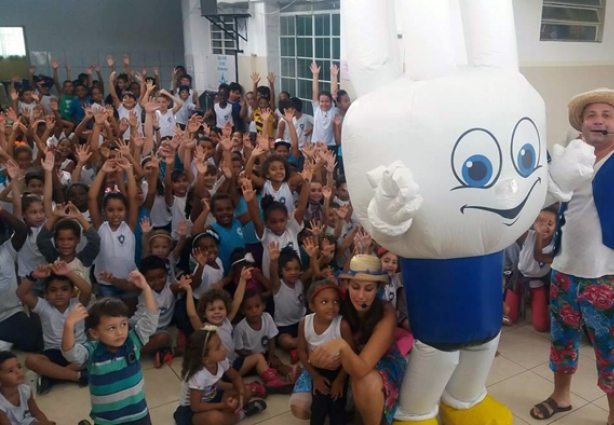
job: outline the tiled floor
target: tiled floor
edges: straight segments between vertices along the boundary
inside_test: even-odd
[[[559,414],[547,421],[537,421],[528,416],[531,406],[549,396],[552,390],[552,375],[548,367],[549,335],[535,332],[531,324],[526,321],[517,325],[504,328],[499,349],[501,355],[495,359],[487,384],[490,394],[507,405],[515,415],[514,425],[544,425],[548,424],[565,425],[604,425],[607,418],[607,400],[596,384],[597,376],[591,347],[584,344],[581,351],[579,372],[574,377],[572,399],[574,410],[564,414]],[[152,360],[147,358],[142,361],[146,385],[146,394],[154,425],[173,425],[172,417],[178,398],[181,359],[177,358],[172,368],[166,366],[158,370],[154,369]],[[40,408],[59,425],[76,425],[79,420],[87,418],[90,407],[87,388],[78,389],[76,385],[63,384],[53,388],[49,394],[36,398]],[[294,418],[289,411],[289,396],[272,396],[267,399],[268,410],[261,414],[243,421],[243,425],[289,425],[308,424]]]

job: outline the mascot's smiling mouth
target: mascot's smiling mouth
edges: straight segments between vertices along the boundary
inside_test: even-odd
[[[518,216],[524,207],[536,185],[541,182],[541,178],[538,178],[533,184],[531,188],[524,199],[520,204],[513,208],[507,209],[499,209],[481,206],[476,206],[466,205],[461,207],[460,211],[464,214],[465,209],[474,209],[481,210],[497,214],[503,218],[509,220],[514,220],[510,223],[502,223],[507,226],[511,226],[515,223]]]

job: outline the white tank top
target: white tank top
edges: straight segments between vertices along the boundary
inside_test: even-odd
[[[275,306],[274,319],[276,326],[288,326],[296,324],[306,315],[306,307],[304,301],[304,293],[302,281],[298,280],[293,288],[288,287],[282,279],[280,282],[281,283],[279,291],[274,296],[274,304]]]
[[[200,299],[204,292],[206,292],[212,284],[219,282],[224,276],[224,268],[221,260],[217,257],[216,262],[218,267],[217,269],[206,264],[204,268],[201,281],[201,285],[193,290],[193,295],[195,299]]]
[[[234,124],[232,114],[232,104],[228,101],[226,108],[221,108],[217,102],[214,106],[214,111],[216,115],[216,126],[220,129],[224,127],[229,120],[233,126]]]
[[[313,325],[315,313],[314,314],[310,314],[305,317],[304,328],[304,335],[309,347],[309,351],[311,352],[317,347],[329,341],[336,339],[341,338],[341,331],[340,327],[342,319],[342,315],[337,315],[332,321],[326,330],[321,334],[317,334]]]
[[[162,227],[166,226],[171,222],[173,217],[171,211],[166,204],[164,197],[156,194],[154,200],[150,213],[150,217],[151,223],[153,227]]]
[[[262,192],[262,196],[270,195],[277,201],[285,205],[289,216],[292,215],[295,209],[294,198],[293,194],[289,186],[286,182],[282,183],[282,184],[278,190],[275,190],[272,185],[271,181],[267,179],[263,187]]]
[[[172,110],[167,110],[164,114],[157,110],[158,120],[159,118],[160,136],[162,137],[171,136],[171,137],[175,135],[175,126],[176,122],[175,117],[172,112]]]
[[[110,272],[115,276],[121,278],[128,278],[129,275],[136,267],[134,260],[135,252],[135,237],[133,232],[127,224],[123,221],[115,233],[111,230],[106,220],[97,231],[100,237],[100,251],[95,261],[96,273],[105,271]],[[98,278],[98,283],[104,285],[112,285],[110,283]]]
[[[185,207],[186,209],[187,196],[181,197],[175,196],[173,206],[171,207],[172,219],[172,228],[171,233],[174,240],[178,240],[179,238],[176,232],[179,220],[186,220]]]
[[[17,256],[18,272],[18,277],[23,277],[35,270],[38,265],[46,264],[46,260],[40,252],[37,245],[37,238],[42,226],[40,227],[30,227],[30,233],[26,239],[25,243],[19,251]]]

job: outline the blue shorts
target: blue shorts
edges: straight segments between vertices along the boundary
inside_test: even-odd
[[[192,420],[194,415],[194,413],[189,405],[187,406],[179,406],[176,410],[173,416],[175,421],[176,425],[191,425],[193,424]],[[207,402],[211,403],[217,403],[221,402],[225,391],[218,389],[217,393],[214,399]]]
[[[51,362],[62,367],[67,367],[70,363],[65,358],[62,353],[61,350],[57,349],[50,349],[42,351],[42,355],[43,355],[48,358]]]
[[[116,287],[112,285],[108,285],[98,284],[98,295],[101,297],[105,297],[125,299],[134,298],[138,297],[139,292],[133,291],[126,291],[122,289]]]

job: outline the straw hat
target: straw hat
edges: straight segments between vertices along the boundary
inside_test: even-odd
[[[339,278],[346,279],[350,279],[363,281],[384,282],[388,282],[389,277],[387,272],[382,272],[382,268],[381,261],[376,256],[360,254],[353,257],[350,262],[350,270],[339,275]]]
[[[577,95],[572,98],[568,104],[569,116],[569,122],[574,129],[581,131],[581,127],[583,119],[583,114],[584,110],[589,104],[600,103],[604,103],[612,105],[614,108],[614,90],[606,88],[599,88],[594,90]]]

